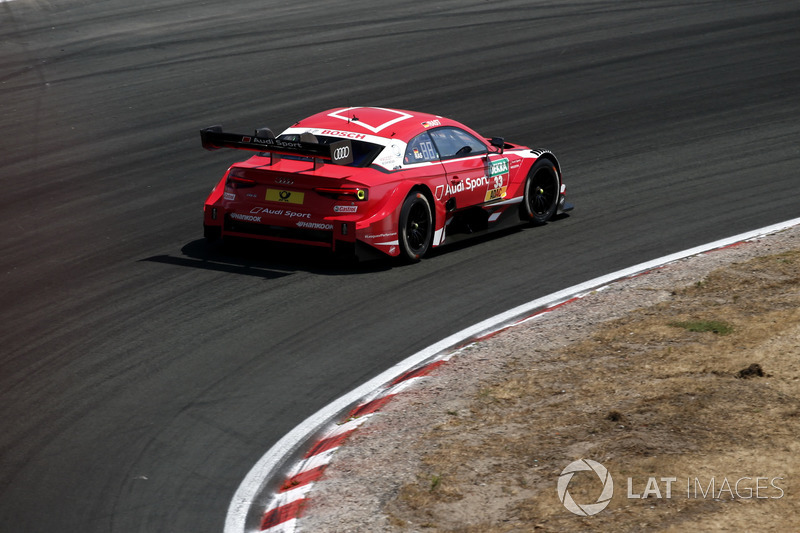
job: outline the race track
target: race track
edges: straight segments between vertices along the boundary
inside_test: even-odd
[[[0,530],[35,532],[220,532],[235,488],[258,458],[296,423],[398,361],[452,333],[509,308],[610,271],[800,215],[797,175],[800,161],[800,6],[796,1],[572,2],[458,0],[394,3],[245,0],[229,3],[156,0],[136,4],[119,0],[18,0],[0,3],[0,177],[2,181],[0,279]],[[416,266],[377,262],[354,266],[332,262],[324,256],[275,246],[210,251],[202,241],[202,201],[227,165],[243,155],[232,151],[206,152],[200,146],[198,129],[221,122],[232,132],[267,125],[279,131],[300,117],[331,107],[360,105],[406,108],[448,115],[486,134],[554,151],[562,163],[573,214],[543,227],[523,229],[443,249]]]

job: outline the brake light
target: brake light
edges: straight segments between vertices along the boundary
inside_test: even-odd
[[[255,180],[244,177],[244,171],[241,169],[232,169],[229,173],[228,178],[226,182],[226,187],[229,187],[235,189],[253,187],[257,184]]]
[[[318,194],[339,200],[364,201],[368,200],[368,190],[365,188],[316,188],[314,189]]]

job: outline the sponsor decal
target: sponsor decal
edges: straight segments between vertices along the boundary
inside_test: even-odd
[[[441,124],[440,120],[436,119],[435,120],[427,121],[421,123],[422,126],[427,129],[427,128],[440,126]]]
[[[352,205],[335,205],[333,208],[334,212],[341,213],[356,213],[358,209],[358,206]]]
[[[487,191],[484,201],[486,202],[503,198],[505,198],[507,194],[507,187],[501,187],[499,188],[491,189]]]
[[[343,147],[336,148],[332,154],[332,158],[335,162],[346,158],[350,156],[350,146],[341,146]]]
[[[303,204],[304,200],[304,193],[284,190],[271,189],[267,189],[265,199],[268,201],[297,204]]]
[[[285,216],[291,218],[303,218],[310,219],[312,214],[308,213],[303,213],[291,211],[286,211],[283,216]]]
[[[489,176],[492,182],[491,187],[487,192],[484,199],[485,202],[501,199],[507,197],[507,186],[503,186],[509,174],[509,161],[506,157],[495,161],[490,162],[489,167]]]
[[[467,192],[482,187],[488,187],[492,181],[488,176],[483,176],[478,178],[469,178],[452,185],[448,183],[446,186],[446,194],[451,195],[467,191]]]
[[[370,235],[366,235],[362,238],[368,239],[385,238],[387,238],[396,237],[398,233],[384,233],[382,234]]]
[[[496,176],[501,174],[505,174],[509,172],[509,159],[505,158],[490,163],[490,176]]]
[[[231,219],[249,222],[261,222],[261,217],[251,215],[247,215],[236,213],[231,213],[230,215]]]
[[[391,155],[384,155],[377,160],[377,164],[382,166],[386,168],[391,168],[396,163],[397,159]]]
[[[293,148],[298,149],[302,148],[302,144],[298,142],[287,141],[274,138],[264,138],[243,136],[241,142],[246,143],[257,144],[268,147],[289,148]]]
[[[312,222],[298,221],[296,225],[302,228],[322,230],[333,230],[333,224]]]
[[[272,209],[264,207],[255,207],[250,210],[250,214],[254,214],[277,215],[282,215],[284,211],[283,209]]]
[[[277,216],[282,216],[290,218],[301,218],[310,219],[312,214],[308,213],[303,213],[289,210],[279,209],[272,209],[265,207],[255,207],[250,210],[250,214],[257,214]]]
[[[392,144],[381,152],[380,156],[375,163],[388,169],[395,169],[402,165],[402,159],[404,151],[398,144]]]
[[[236,200],[236,195],[233,193],[225,192],[224,195],[223,194],[225,200],[232,201]]]
[[[324,129],[318,135],[332,136],[360,140],[366,140],[366,135],[358,133],[345,131]]]

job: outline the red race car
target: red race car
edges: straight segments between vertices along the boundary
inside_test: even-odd
[[[219,125],[201,130],[202,147],[211,150],[226,147],[260,152],[246,160],[232,165],[207,198],[204,208],[204,234],[208,241],[232,237],[280,241],[315,246],[365,257],[377,255],[399,256],[412,262],[420,259],[427,251],[463,236],[522,222],[541,224],[573,207],[565,202],[565,188],[559,163],[551,152],[508,143],[501,138],[485,138],[459,122],[432,114],[386,108],[354,107],[328,110],[299,121],[276,137],[268,128],[258,129],[251,135],[225,133]]]

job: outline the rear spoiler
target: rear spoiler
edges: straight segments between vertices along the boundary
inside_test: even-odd
[[[200,130],[202,147],[208,150],[215,150],[221,148],[231,148],[272,153],[273,163],[280,159],[279,155],[293,155],[313,158],[316,166],[318,160],[324,160],[339,165],[346,165],[352,163],[353,159],[352,145],[349,139],[338,141],[328,144],[318,143],[316,137],[309,133],[305,133],[300,136],[300,141],[288,141],[275,138],[271,131],[267,128],[256,130],[254,135],[246,135],[223,132],[222,126],[217,125]]]

